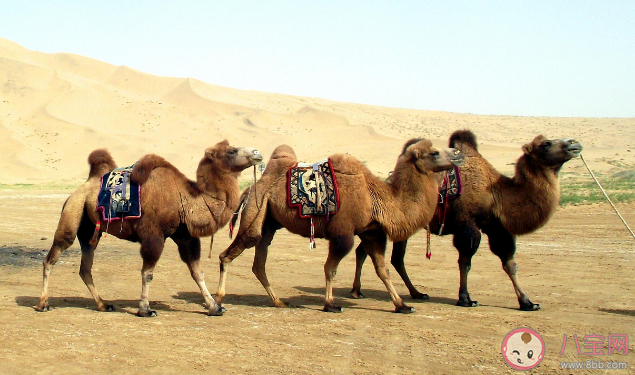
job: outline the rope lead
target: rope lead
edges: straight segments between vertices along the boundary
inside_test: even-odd
[[[580,158],[594,180],[616,213],[628,230],[633,237],[634,238],[635,238],[635,234],[631,229],[619,212],[605,191],[596,177],[587,164],[582,155],[583,154],[580,154]]]

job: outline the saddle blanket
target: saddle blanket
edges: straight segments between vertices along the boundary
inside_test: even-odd
[[[298,163],[288,170],[287,181],[288,205],[291,207],[298,207],[299,216],[303,218],[308,218],[317,215],[332,215],[338,212],[339,206],[339,194],[336,180],[330,159],[325,159],[321,161],[313,164],[307,163]]]
[[[130,181],[130,174],[134,166],[134,165],[122,168],[117,168],[103,176],[102,175],[100,191],[98,195],[97,210],[102,212],[103,221],[108,222],[124,219],[133,219],[141,217],[140,189],[139,185]]]
[[[459,167],[455,167],[449,171],[448,171],[442,182],[439,186],[439,203],[443,203],[446,201],[452,200],[458,198],[462,193],[462,186],[460,172]]]

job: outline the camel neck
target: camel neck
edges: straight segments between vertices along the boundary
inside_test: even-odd
[[[438,192],[438,184],[433,173],[419,173],[413,165],[406,168],[396,168],[391,178],[390,190],[386,192],[386,196],[374,203],[381,209],[377,210],[377,221],[381,223],[384,230],[393,241],[398,241],[408,238],[415,232],[429,223],[435,205]]]
[[[540,165],[534,161],[527,155],[523,155],[516,163],[516,172],[514,178],[515,182],[528,188],[532,186],[540,190],[546,188],[559,187],[558,174],[561,165],[555,166],[546,166]]]
[[[557,173],[553,167],[544,167],[536,164],[525,155],[518,160],[515,175],[508,184],[503,184],[500,194],[504,199],[502,210],[501,221],[510,233],[519,235],[531,232],[539,228],[547,222],[555,210],[559,202],[560,194],[560,188]]]

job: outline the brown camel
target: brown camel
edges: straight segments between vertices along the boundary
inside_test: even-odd
[[[197,181],[191,181],[174,166],[161,157],[153,154],[142,157],[136,164],[131,174],[131,180],[141,185],[141,197],[142,215],[137,219],[125,220],[95,229],[101,215],[96,209],[101,176],[117,167],[109,152],[102,149],[93,151],[89,156],[90,172],[87,181],[76,191],[65,202],[51,248],[43,264],[43,291],[36,309],[40,311],[48,311],[48,280],[52,269],[62,252],[70,246],[77,236],[82,252],[80,275],[96,302],[98,311],[114,311],[113,305],[106,305],[95,289],[91,273],[95,249],[103,231],[119,238],[140,243],[143,262],[141,299],[137,316],[157,316],[156,312],[150,309],[148,298],[149,283],[153,280],[153,270],[163,251],[165,239],[169,237],[177,244],[181,259],[186,263],[206,302],[210,315],[222,315],[222,308],[214,300],[207,289],[200,266],[200,237],[211,235],[228,222],[239,203],[240,191],[237,179],[241,171],[261,161],[262,157],[257,150],[250,148],[234,148],[226,140],[206,150],[197,170]]]
[[[409,313],[415,310],[405,305],[391,283],[384,260],[387,237],[394,241],[404,240],[428,223],[435,210],[438,184],[433,173],[452,168],[461,162],[463,157],[457,149],[435,150],[429,140],[415,139],[407,143],[397,161],[391,186],[373,175],[361,162],[349,155],[337,154],[330,157],[338,185],[340,201],[339,211],[328,220],[323,216],[315,217],[315,236],[329,240],[328,256],[324,266],[326,281],[325,303],[324,312],[342,312],[341,307],[335,305],[332,290],[332,282],[341,259],[351,251],[355,235],[359,236],[372,260],[377,274],[384,283],[394,303],[396,312]],[[244,207],[237,236],[229,247],[220,256],[221,275],[216,299],[219,304],[225,295],[225,284],[229,264],[247,248],[256,246],[253,271],[277,307],[283,307],[287,305],[277,298],[268,281],[265,270],[268,248],[277,230],[284,227],[291,232],[306,237],[310,236],[310,218],[300,218],[297,208],[290,208],[287,201],[287,171],[298,161],[294,152],[289,146],[282,145],[275,150],[265,171],[253,190],[243,193]]]
[[[549,140],[541,135],[522,147],[524,154],[517,160],[515,175],[511,178],[502,175],[478,152],[476,138],[471,131],[456,131],[451,135],[449,145],[461,149],[466,159],[460,171],[463,184],[463,194],[458,198],[439,206],[439,210],[430,223],[431,233],[443,235],[454,234],[453,243],[459,252],[460,287],[457,305],[469,307],[478,306],[478,301],[472,301],[468,292],[467,276],[471,268],[471,259],[478,249],[481,238],[481,231],[487,235],[491,251],[501,259],[503,268],[511,280],[520,305],[520,309],[530,311],[540,309],[540,305],[532,303],[518,282],[517,267],[514,257],[516,249],[516,236],[530,233],[545,225],[559,204],[560,192],[558,173],[564,163],[580,155],[582,148],[580,143],[572,139]],[[428,295],[418,292],[408,277],[404,264],[407,240],[393,243],[391,262],[404,281],[413,298],[427,299]],[[367,254],[362,245],[356,249],[357,268],[351,295],[356,298],[361,297],[361,269]]]

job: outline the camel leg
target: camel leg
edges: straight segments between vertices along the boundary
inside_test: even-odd
[[[269,222],[273,220],[267,215],[266,210],[259,210],[252,212],[246,209],[242,213],[240,226],[237,234],[231,245],[223,252],[219,256],[220,270],[219,282],[215,298],[220,305],[226,294],[225,290],[228,268],[232,261],[236,258],[241,255],[246,248],[250,248],[258,244],[261,240],[263,227]],[[266,201],[263,202],[264,206],[266,208]]]
[[[528,295],[524,292],[519,283],[517,275],[517,265],[514,259],[514,256],[516,248],[516,238],[504,229],[502,225],[494,230],[490,229],[485,233],[488,235],[490,250],[500,258],[503,268],[511,280],[519,302],[520,310],[527,311],[533,311],[538,310],[541,308],[539,304],[535,304],[530,301]]]
[[[393,243],[393,248],[391,258],[391,263],[401,277],[409,291],[412,298],[425,300],[429,299],[429,295],[420,293],[412,283],[406,271],[404,261],[407,244],[407,239],[406,241]],[[350,293],[353,298],[363,298],[361,291],[361,273],[363,265],[367,256],[363,243],[360,243],[356,249],[356,269],[353,287]]]
[[[361,238],[367,253],[373,262],[377,276],[380,278],[385,285],[395,306],[395,312],[402,313],[411,313],[415,312],[415,309],[406,305],[398,294],[391,281],[389,275],[389,271],[385,261],[385,254],[387,238],[383,231],[376,231],[371,234],[367,233],[360,235]]]
[[[93,263],[95,246],[91,246],[86,248],[82,247],[82,255],[80,269],[79,274],[82,279],[89,290],[97,305],[97,310],[102,312],[109,311],[107,312],[114,311],[114,306],[110,304],[106,304],[101,297],[95,288],[91,272]]]
[[[48,288],[50,275],[54,266],[64,250],[65,250],[73,244],[81,222],[83,214],[83,201],[81,196],[72,196],[65,203],[54,237],[53,243],[43,263],[43,283],[42,292],[38,304],[35,309],[42,312],[51,310],[48,301]]]
[[[356,257],[356,267],[353,285],[352,289],[350,292],[351,297],[356,299],[365,298],[361,292],[361,276],[363,265],[367,257],[366,249],[365,251],[363,244],[364,243],[360,243],[355,251]]]
[[[335,306],[332,288],[333,279],[336,274],[338,265],[345,255],[351,250],[354,243],[354,236],[340,236],[340,237],[329,238],[329,252],[324,267],[326,283],[325,294],[325,303],[323,311],[341,313],[343,310],[341,306]]]
[[[429,295],[419,292],[412,283],[408,275],[406,270],[404,260],[406,251],[407,243],[407,239],[406,241],[393,243],[393,248],[391,256],[391,263],[400,276],[404,282],[409,291],[412,298],[425,300],[429,299]]]
[[[90,244],[90,239],[91,239],[95,229],[95,225],[88,219],[84,218],[78,232],[77,237],[81,247],[82,255],[79,273],[80,276],[89,290],[97,305],[97,310],[102,312],[107,311],[114,311],[114,306],[110,304],[106,304],[100,296],[95,287],[92,276],[92,268],[94,257],[94,253],[101,237],[101,232],[99,235],[96,242],[94,244]]]
[[[51,310],[48,301],[48,290],[49,278],[54,265],[56,264],[62,252],[70,246],[73,242],[61,241],[55,240],[49,251],[46,258],[43,263],[43,283],[42,292],[38,304],[35,309],[42,312]]]
[[[181,259],[186,263],[193,279],[197,284],[209,310],[207,315],[218,316],[222,315],[224,311],[222,307],[218,305],[210,293],[206,285],[204,278],[204,273],[201,269],[200,264],[201,248],[200,239],[191,236],[184,227],[180,227],[172,238],[177,245]]]
[[[162,235],[145,238],[141,243],[141,254],[143,261],[141,273],[142,279],[142,289],[137,316],[144,317],[153,317],[157,316],[157,312],[150,309],[149,300],[149,285],[153,279],[153,271],[160,257],[164,247],[164,241]]]
[[[228,271],[228,267],[234,259],[241,255],[244,250],[257,244],[262,237],[260,235],[252,237],[253,236],[242,236],[238,235],[234,240],[230,246],[223,252],[219,255],[220,271],[219,282],[217,290],[215,294],[215,298],[218,304],[221,304],[226,294],[225,290]]]
[[[268,253],[268,249],[277,229],[275,227],[265,224],[262,231],[262,238],[256,246],[255,249],[255,254],[252,269],[252,271],[265,289],[270,297],[275,307],[288,307],[288,305],[277,297],[268,280],[265,267]]]
[[[457,229],[452,242],[459,252],[458,264],[460,273],[460,280],[459,297],[457,302],[457,306],[470,307],[477,307],[479,302],[471,300],[468,290],[468,275],[471,269],[471,260],[480,245],[481,234],[478,228],[472,223],[469,224],[458,228]]]

